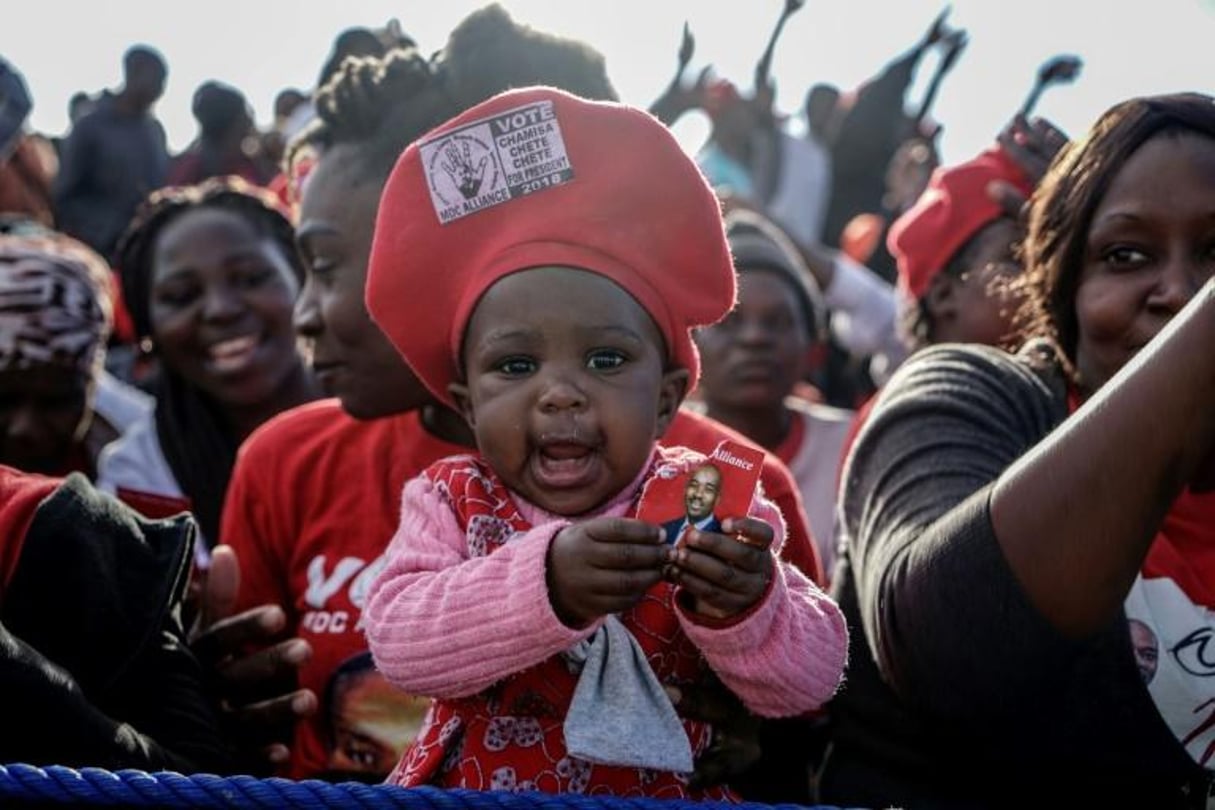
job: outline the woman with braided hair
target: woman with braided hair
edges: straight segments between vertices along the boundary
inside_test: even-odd
[[[139,339],[158,359],[158,371],[152,385],[157,401],[155,411],[102,453],[98,484],[147,512],[156,513],[188,505],[198,520],[204,537],[212,545],[219,539],[219,515],[238,445],[251,431],[275,414],[315,398],[315,386],[296,345],[290,319],[301,277],[291,226],[270,195],[236,179],[217,179],[195,187],[164,189],[152,195],[129,228],[119,250],[123,292]],[[200,561],[206,561],[206,544],[200,546]]]
[[[372,763],[383,761],[386,745],[399,755],[419,726],[425,704],[402,695],[396,721],[362,730],[364,773],[351,773],[356,751],[337,750],[333,740],[356,738],[346,731],[330,737],[317,702],[344,661],[367,650],[360,623],[364,596],[397,523],[402,484],[437,459],[472,447],[473,437],[460,417],[433,400],[366,313],[364,285],[380,192],[400,153],[415,139],[457,112],[512,86],[546,82],[600,99],[615,99],[600,55],[583,44],[519,26],[496,4],[471,14],[453,31],[445,48],[431,61],[412,49],[392,51],[383,59],[349,60],[317,97],[318,122],[293,146],[292,160],[297,165],[305,154],[317,157],[302,189],[298,238],[308,277],[296,310],[296,328],[311,343],[317,379],[333,398],[279,416],[257,431],[241,449],[225,507],[222,535],[240,561],[240,586],[235,608],[220,597],[235,575],[235,558],[226,550],[216,556],[204,602],[209,629],[199,642],[204,659],[219,663],[244,740],[261,740],[268,755],[293,777],[384,778]],[[796,499],[802,540],[788,544],[801,550],[813,571],[816,564]],[[699,432],[702,442],[718,434],[688,416],[684,430]],[[264,647],[259,653],[242,655],[250,642]],[[797,497],[787,472],[784,493]]]
[[[271,733],[264,741],[290,739],[292,748],[284,772],[294,777],[382,780],[420,726],[427,702],[379,688],[380,706],[349,706],[342,716],[367,720],[356,727],[332,728],[316,696],[331,694],[345,663],[367,652],[359,620],[364,592],[395,527],[403,483],[436,459],[471,447],[472,437],[460,416],[433,401],[367,314],[362,294],[379,193],[399,155],[413,140],[464,107],[514,84],[579,75],[573,82],[580,91],[612,95],[599,56],[577,43],[518,27],[499,6],[473,14],[454,31],[445,50],[432,62],[413,48],[392,50],[383,58],[350,58],[316,96],[317,120],[291,148],[290,165],[311,164],[302,193],[298,238],[306,269],[306,283],[296,310],[296,328],[310,342],[318,381],[332,398],[280,415],[255,433],[241,450],[224,512],[223,535],[240,560],[239,616],[217,623],[203,639],[203,653],[230,649],[259,629],[252,617],[268,615],[289,638],[245,659],[248,670],[259,660],[298,666],[298,690],[281,695],[266,683],[268,700],[236,709],[247,738],[256,739],[255,726]],[[275,721],[308,714],[282,737]],[[267,749],[274,760],[286,759],[286,748],[279,743]],[[221,568],[232,559],[222,552],[216,560]]]

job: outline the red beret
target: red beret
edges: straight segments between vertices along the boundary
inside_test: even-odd
[[[505,92],[449,121],[411,145],[397,162],[381,196],[369,266],[365,300],[371,316],[434,396],[451,405],[448,385],[457,379],[462,338],[476,303],[495,281],[515,271],[541,266],[567,266],[601,274],[622,287],[649,313],[666,339],[669,363],[689,369],[694,384],[700,367],[690,329],[718,321],[733,307],[735,277],[718,201],[702,175],[666,127],[646,112],[615,103],[591,102],[552,88],[539,87]]]
[[[966,163],[934,171],[928,186],[912,206],[891,225],[887,240],[888,249],[897,261],[899,286],[917,300],[924,295],[933,279],[964,244],[985,225],[1003,216],[1003,209],[987,194],[988,185],[994,181],[1007,181],[1028,195],[1033,191],[1033,183],[1000,147],[992,147]]]

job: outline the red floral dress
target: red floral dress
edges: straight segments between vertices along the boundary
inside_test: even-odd
[[[568,756],[562,726],[577,683],[580,668],[558,654],[529,669],[516,673],[477,695],[465,699],[437,700],[432,704],[418,738],[406,752],[388,782],[409,786],[427,785],[484,790],[534,791],[737,801],[738,797],[725,787],[689,790],[686,774],[595,764]],[[437,486],[448,491],[459,525],[466,534],[470,558],[492,554],[516,535],[532,528],[520,514],[505,487],[484,462],[467,456],[435,463],[426,473]],[[681,631],[673,602],[675,587],[660,582],[632,609],[618,617],[639,642],[659,682],[685,685],[701,682],[709,672],[701,654]],[[684,720],[694,756],[704,751],[712,739],[708,724]]]

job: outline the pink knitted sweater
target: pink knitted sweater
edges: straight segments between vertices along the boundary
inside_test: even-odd
[[[472,696],[505,678],[563,652],[598,629],[599,621],[582,628],[567,627],[553,612],[546,584],[546,554],[554,535],[572,521],[548,513],[514,495],[519,511],[534,527],[486,556],[470,556],[470,539],[460,527],[445,493],[423,474],[404,487],[401,521],[381,572],[371,586],[362,616],[371,651],[383,676],[407,692],[444,699]],[[842,678],[848,643],[846,624],[836,604],[798,569],[777,560],[773,581],[764,598],[748,613],[723,623],[679,609],[678,619],[686,636],[697,646],[720,679],[757,715],[772,717],[793,716],[817,709],[834,694]],[[644,473],[597,514],[617,516],[628,514],[644,481]],[[783,537],[784,523],[772,502],[757,497],[749,513],[776,527],[775,554]]]

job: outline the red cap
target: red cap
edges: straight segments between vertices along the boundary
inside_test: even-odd
[[[399,159],[382,193],[369,265],[366,296],[368,312],[435,397],[452,405],[447,386],[457,379],[462,338],[476,303],[495,281],[511,273],[538,266],[567,266],[601,274],[625,289],[650,314],[666,339],[669,362],[698,376],[700,362],[689,330],[718,321],[733,307],[735,276],[717,197],[668,129],[646,112],[615,103],[591,102],[548,87],[509,91],[468,110],[412,144]]]
[[[916,300],[924,295],[935,277],[962,246],[984,226],[1004,215],[1004,211],[988,194],[988,185],[994,181],[1010,182],[1027,195],[1033,192],[1033,183],[1000,147],[991,147],[969,162],[934,171],[928,186],[912,206],[891,225],[887,239],[888,249],[897,261],[899,287]]]

